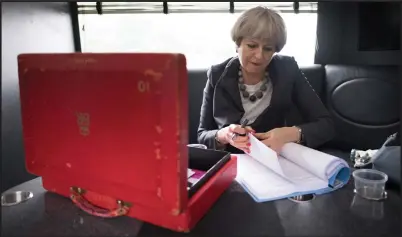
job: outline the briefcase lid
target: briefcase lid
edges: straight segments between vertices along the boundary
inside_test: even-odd
[[[83,185],[87,189],[138,204],[166,210],[176,215],[187,206],[187,176],[188,106],[186,61],[184,55],[163,53],[100,54],[85,53],[81,54],[23,54],[18,57],[20,94],[26,163],[28,171],[40,176],[58,175],[77,180],[76,186]]]

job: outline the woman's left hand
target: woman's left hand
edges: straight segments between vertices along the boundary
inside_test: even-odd
[[[299,140],[299,135],[300,137],[299,131],[297,128],[293,127],[283,127],[279,128],[276,128],[264,133],[258,133],[254,134],[254,136],[267,146],[274,150],[275,152],[279,153],[284,145],[287,143],[291,142],[295,142]]]

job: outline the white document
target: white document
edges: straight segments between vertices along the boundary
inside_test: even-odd
[[[348,166],[345,161],[336,157],[307,147],[294,143],[286,143],[281,152],[281,156],[286,157],[287,160],[291,161],[306,170],[310,172],[316,176],[324,180],[328,180],[336,172],[337,168],[340,164]]]
[[[255,159],[247,155],[237,155],[238,159],[238,168],[236,180],[243,185],[258,199],[275,199],[281,197],[290,195],[297,192],[305,192],[311,190],[316,190],[325,188],[328,186],[328,182],[317,177],[301,168],[295,164],[282,157],[280,158],[281,164],[286,171],[285,172],[290,174],[286,178],[276,173]]]
[[[257,138],[250,134],[249,137],[251,146],[250,147],[250,151],[249,155],[270,169],[276,173],[282,176],[285,176],[282,170],[282,168],[279,162],[277,153],[273,150],[268,147],[260,141]]]
[[[336,157],[294,143],[289,143],[285,145],[279,155],[252,135],[249,135],[251,145],[249,154],[242,154],[236,155],[238,158],[238,168],[236,180],[243,185],[256,201],[260,201],[273,200],[295,195],[297,193],[310,193],[319,190],[328,189],[329,179],[338,172],[341,168],[345,167],[349,168],[345,161]],[[341,182],[348,182],[345,178]]]
[[[290,193],[294,191],[294,185],[260,163],[253,158],[247,155],[243,154],[238,154],[237,159],[238,167],[236,180],[240,183],[244,185],[252,194],[258,198],[267,198],[271,197],[288,195]]]
[[[300,166],[295,163],[284,157],[280,156],[279,161],[284,173],[287,174],[285,178],[295,185],[294,192],[301,192],[311,190],[315,190],[325,188],[328,186],[328,179],[322,179]]]

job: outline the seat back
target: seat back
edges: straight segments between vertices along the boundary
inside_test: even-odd
[[[335,65],[325,65],[325,97],[327,107],[331,114],[335,124],[336,132],[336,138],[330,142],[330,146],[347,150],[354,149],[378,149],[386,139],[390,135],[399,130],[399,124],[400,118],[399,114],[400,106],[399,90],[400,90],[399,73],[398,68],[393,66],[357,66]]]
[[[375,149],[381,146],[381,145],[388,136],[398,131],[400,118],[399,113],[400,104],[399,93],[399,72],[397,67],[389,66],[360,66],[328,65],[324,66],[318,65],[314,65],[306,67],[301,67],[301,70],[308,80],[317,94],[328,109],[334,121],[336,133],[336,137],[324,147],[333,148],[349,151],[352,149]],[[189,143],[197,143],[197,130],[199,123],[201,105],[203,97],[203,92],[207,78],[207,69],[203,70],[189,70]],[[305,123],[296,106],[292,106],[286,120],[288,126]]]
[[[202,69],[198,70],[190,70],[188,73],[188,77],[189,81],[188,84],[189,102],[188,100],[189,108],[189,143],[198,143],[197,138],[197,132],[199,124],[200,116],[200,111],[203,98],[203,91],[205,87],[207,80],[207,69],[203,70]]]

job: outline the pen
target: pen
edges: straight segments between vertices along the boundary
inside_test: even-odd
[[[233,141],[237,136],[244,136],[248,135],[246,133],[244,134],[233,133],[232,138]],[[248,122],[248,119],[246,119],[242,122],[241,127],[244,128],[245,128]]]

